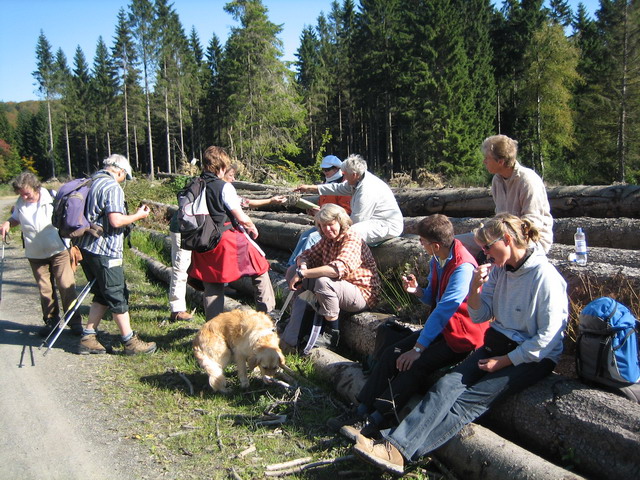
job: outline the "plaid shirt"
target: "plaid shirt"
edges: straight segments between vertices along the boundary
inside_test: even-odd
[[[326,265],[334,267],[338,273],[338,280],[344,280],[358,287],[369,307],[373,306],[378,298],[381,284],[374,258],[368,246],[355,231],[348,230],[336,240],[329,240],[323,236],[319,242],[300,255],[300,261],[307,263],[308,269]]]

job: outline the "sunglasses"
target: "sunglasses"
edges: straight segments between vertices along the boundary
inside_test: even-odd
[[[331,166],[333,167],[323,168],[322,167],[322,171],[327,172],[333,170],[334,168],[338,168],[336,167],[335,167]]]
[[[487,254],[491,247],[496,243],[504,239],[503,237],[500,237],[496,239],[485,245],[481,247],[483,252],[486,254]]]

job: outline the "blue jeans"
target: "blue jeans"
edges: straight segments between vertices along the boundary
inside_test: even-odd
[[[422,332],[418,331],[405,338],[385,348],[380,356],[363,387],[356,397],[359,402],[367,406],[369,412],[376,410],[390,420],[396,419],[395,414],[401,410],[408,402],[413,394],[417,393],[424,394],[427,389],[429,376],[441,368],[456,364],[465,358],[469,352],[458,353],[453,351],[447,344],[442,334],[435,338],[407,371],[399,372],[396,366],[396,361],[400,355],[412,349]]]
[[[552,372],[555,364],[552,360],[544,359],[539,362],[524,363],[517,366],[511,365],[496,372],[490,373],[479,369],[477,365],[479,359],[490,357],[482,347],[469,356],[450,373],[441,378],[429,391],[422,400],[403,420],[398,427],[381,431],[383,437],[396,447],[407,460],[414,460],[438,448],[452,438],[467,424],[472,422],[486,412],[495,401],[504,396],[521,390],[537,382]]]
[[[316,227],[312,227],[311,229],[307,230],[301,234],[298,241],[296,246],[293,251],[288,261],[287,266],[291,266],[295,264],[296,258],[304,251],[308,249],[320,241],[321,237]]]

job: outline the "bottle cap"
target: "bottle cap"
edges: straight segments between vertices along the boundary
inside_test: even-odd
[[[577,227],[577,233],[582,233],[582,227]]]

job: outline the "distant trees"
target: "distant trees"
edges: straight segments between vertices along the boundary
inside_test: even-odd
[[[118,12],[112,46],[99,37],[91,68],[80,48],[76,49],[71,70],[61,49],[54,55],[43,31],[37,40],[35,77],[44,108],[39,113],[20,113],[15,127],[0,129],[0,137],[21,159],[32,158],[40,175],[90,173],[110,151],[126,153],[136,168],[152,177],[157,170],[176,171],[184,160],[199,156],[210,143],[225,146],[254,172],[263,176],[274,170],[292,175],[304,167],[313,167],[322,155],[362,153],[374,171],[388,176],[406,172],[417,178],[424,171],[443,174],[451,183],[484,183],[486,176],[477,147],[488,134],[505,133],[520,142],[520,160],[553,182],[580,183],[640,182],[640,3],[636,0],[602,0],[592,19],[581,3],[574,13],[566,0],[504,0],[497,6],[490,0],[338,0],[300,33],[300,44],[293,67],[281,61],[280,27],[269,20],[268,11],[260,0],[231,0],[223,7],[237,23],[224,44],[214,33],[204,49],[194,28],[187,36],[173,5],[167,0],[131,0],[129,7]]]

